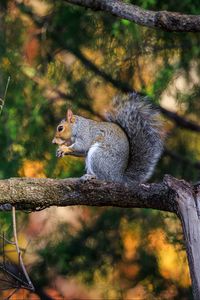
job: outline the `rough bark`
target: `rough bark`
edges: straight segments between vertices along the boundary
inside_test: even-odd
[[[95,180],[85,181],[78,179],[44,179],[22,178],[11,178],[13,179],[0,180],[0,205],[7,203],[16,206],[17,209],[27,209],[32,211],[46,208],[53,205],[60,206],[82,205],[99,206],[135,207],[151,208],[161,210],[173,212],[175,210],[173,201],[174,197],[173,191],[169,189],[165,182],[149,184],[144,184],[130,188],[120,184],[114,183],[109,183]]]
[[[169,177],[167,180],[169,187],[170,187],[177,192],[175,201],[177,202],[177,214],[181,220],[185,242],[190,271],[191,276],[194,299],[199,300],[200,298],[200,184],[194,189],[189,183],[172,178]]]
[[[162,183],[143,184],[132,187],[128,187],[124,185],[110,182],[110,183],[96,180],[84,181],[80,179],[65,179],[61,180],[55,179],[42,179],[16,178],[0,180],[0,205],[7,203],[14,205],[17,209],[34,211],[43,209],[53,205],[60,206],[82,205],[97,206],[111,206],[133,208],[149,208],[172,212],[177,214],[181,221],[183,229],[192,282],[194,298],[200,300],[200,206],[200,185],[193,186],[183,180],[178,180],[168,175],[166,175]]]
[[[166,31],[183,32],[200,32],[200,15],[188,15],[175,12],[161,11],[156,12],[156,11],[145,10],[135,5],[126,3],[120,0],[108,0],[110,1],[104,0],[63,0],[70,3],[75,4],[96,10],[100,10],[108,12],[115,16],[132,21],[140,25],[141,25],[153,28],[158,28]]]

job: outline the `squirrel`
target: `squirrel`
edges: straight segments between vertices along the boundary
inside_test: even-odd
[[[86,157],[86,173],[83,177],[86,179],[94,178],[102,180],[131,184],[138,183],[144,183],[149,179],[153,172],[156,164],[163,150],[163,140],[160,127],[161,123],[158,119],[158,113],[150,104],[145,97],[141,97],[139,94],[134,92],[124,96],[116,96],[113,101],[113,108],[107,117],[107,122],[102,122],[96,121],[76,115],[69,109],[67,111],[66,119],[63,119],[57,127],[56,133],[52,143],[59,145],[56,156],[61,158],[65,155],[82,156]]]

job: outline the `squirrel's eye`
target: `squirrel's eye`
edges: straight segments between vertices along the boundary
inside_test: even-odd
[[[62,131],[64,127],[62,126],[58,126],[57,130],[60,132]]]

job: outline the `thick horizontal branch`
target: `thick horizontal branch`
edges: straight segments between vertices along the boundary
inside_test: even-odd
[[[155,11],[145,10],[135,5],[126,3],[120,0],[67,0],[63,0],[69,3],[78,5],[89,8],[95,10],[99,10],[108,12],[115,16],[132,21],[140,25],[153,28],[158,28],[166,31],[183,32],[200,32],[200,15],[188,15],[175,12],[161,11]]]
[[[0,205],[7,203],[16,206],[17,209],[34,211],[43,209],[52,206],[65,206],[78,205],[101,206],[111,206],[132,208],[136,207],[141,208],[149,208],[173,212],[176,211],[174,200],[175,196],[174,192],[167,185],[165,181],[160,183],[146,184],[139,185],[133,188],[129,188],[124,185],[115,183],[110,183],[94,180],[88,181],[84,181],[80,179],[41,179],[19,178],[11,178],[13,179],[0,180]]]

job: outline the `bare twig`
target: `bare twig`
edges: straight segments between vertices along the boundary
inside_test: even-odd
[[[3,241],[5,241],[9,244],[16,245],[14,244],[16,243],[11,241],[6,238],[5,237],[3,232],[2,236],[0,233],[0,237],[1,237]]]
[[[34,287],[27,272],[24,264],[23,261],[20,249],[19,248],[17,235],[16,222],[16,215],[15,208],[13,205],[12,210],[13,226],[13,232],[16,248],[18,254],[19,264],[20,265],[22,269],[29,286],[29,289],[33,291],[34,291]]]
[[[10,81],[10,77],[9,75],[7,82],[4,94],[3,98],[0,98],[0,115],[1,115],[5,102],[8,88]]]
[[[19,288],[15,288],[17,289],[14,289],[14,291],[12,291],[10,295],[6,298],[3,300],[7,300],[11,299],[12,296],[17,292]]]

